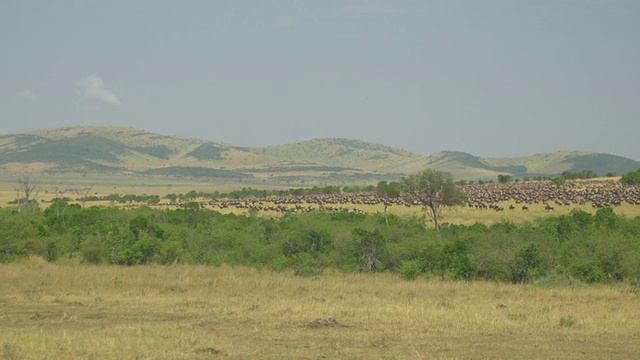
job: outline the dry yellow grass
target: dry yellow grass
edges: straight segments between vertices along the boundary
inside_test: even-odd
[[[174,265],[166,266],[122,267],[48,264],[37,257],[19,263],[0,265],[0,338],[3,356],[10,359],[39,359],[138,358],[161,359],[214,358],[243,359],[315,359],[320,358],[373,359],[484,359],[499,358],[634,359],[640,352],[640,297],[621,286],[566,287],[546,289],[530,285],[514,285],[479,282],[470,283],[433,280],[403,281],[391,274],[372,275],[328,273],[318,278],[300,278],[287,273],[274,273],[243,268]]]

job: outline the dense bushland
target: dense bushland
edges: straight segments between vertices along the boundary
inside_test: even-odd
[[[484,279],[515,283],[528,282],[544,277],[576,279],[586,282],[640,281],[640,217],[629,219],[618,217],[611,208],[599,209],[595,215],[577,209],[568,215],[544,218],[521,224],[506,222],[490,225],[478,223],[468,226],[444,224],[440,233],[425,228],[423,219],[379,214],[335,213],[324,212],[288,214],[277,220],[248,215],[221,214],[215,211],[201,209],[196,202],[177,210],[162,210],[145,207],[130,209],[97,206],[86,208],[59,200],[45,210],[26,213],[7,208],[0,209],[0,262],[6,262],[32,254],[40,255],[51,262],[65,258],[78,258],[87,263],[103,263],[127,265],[184,263],[245,265],[276,270],[295,269],[299,275],[313,275],[325,268],[363,272],[394,271],[409,280],[423,275],[465,280]]]

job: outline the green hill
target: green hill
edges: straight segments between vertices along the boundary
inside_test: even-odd
[[[265,154],[284,159],[291,162],[298,162],[302,160],[308,163],[326,166],[339,167],[364,170],[383,173],[414,173],[424,167],[425,157],[402,150],[396,149],[383,145],[348,139],[324,138],[297,143],[254,149],[253,152]]]
[[[492,158],[482,159],[482,162],[493,168],[506,168],[518,165],[519,169],[510,173],[520,177],[529,176],[554,176],[566,171],[573,172],[580,172],[584,170],[592,170],[600,176],[610,173],[621,175],[639,168],[640,168],[640,162],[630,159],[618,156],[606,154],[588,152],[570,151],[561,151],[557,152],[547,153],[514,158]]]
[[[361,184],[394,179],[429,168],[451,172],[456,179],[477,180],[495,180],[499,174],[508,174],[518,178],[538,176],[556,176],[565,171],[576,172],[591,170],[602,176],[608,173],[622,174],[640,169],[640,162],[614,155],[584,152],[567,151],[508,158],[482,158],[464,152],[444,151],[424,156],[378,144],[356,140],[327,138],[260,148],[244,148],[193,138],[159,135],[130,128],[112,127],[89,127],[85,126],[43,130],[26,133],[0,136],[0,174],[18,174],[27,172],[37,174],[82,173],[102,173],[175,178],[219,178],[228,183],[234,181],[270,185]]]

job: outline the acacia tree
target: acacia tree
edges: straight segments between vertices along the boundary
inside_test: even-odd
[[[77,189],[72,189],[71,191],[75,192],[75,193],[78,197],[78,201],[80,201],[82,205],[82,208],[85,208],[85,206],[88,196],[91,191],[93,187],[93,184],[87,188]]]
[[[631,185],[636,184],[640,184],[640,169],[636,170],[638,171],[630,172],[621,177],[620,182],[624,184]]]
[[[384,216],[386,225],[389,225],[388,215],[387,210],[393,199],[398,198],[400,195],[399,183],[395,182],[387,183],[387,181],[380,181],[375,189],[375,190],[382,199],[384,207]]]
[[[459,189],[454,183],[451,174],[447,172],[443,172],[430,169],[426,169],[419,174],[407,177],[403,177],[400,182],[401,195],[405,200],[412,204],[422,205],[425,209],[427,215],[433,220],[436,231],[440,231],[439,224],[439,216],[443,208],[464,204],[467,199],[466,194]]]
[[[33,209],[37,209],[38,206],[37,201],[37,196],[39,192],[39,187],[36,183],[29,179],[30,178],[26,176],[18,179],[18,188],[16,189],[18,205],[18,209],[27,213],[28,213]]]
[[[502,184],[506,184],[512,182],[513,180],[513,176],[509,175],[500,174],[497,176],[498,182],[498,183]]]

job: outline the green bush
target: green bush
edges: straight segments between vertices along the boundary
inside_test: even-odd
[[[599,209],[594,215],[575,209],[569,215],[545,218],[519,224],[505,221],[489,226],[478,223],[471,226],[442,224],[441,232],[424,228],[423,220],[415,216],[391,216],[388,225],[381,214],[330,213],[322,212],[288,214],[277,220],[233,214],[224,215],[214,211],[197,208],[174,210],[161,210],[144,207],[127,210],[111,207],[91,207],[86,209],[60,201],[45,210],[27,214],[0,207],[0,263],[31,255],[39,255],[50,261],[79,254],[83,262],[131,265],[152,263],[169,264],[176,262],[217,265],[224,263],[276,270],[292,270],[305,273],[309,270],[331,268],[340,270],[373,272],[393,269],[402,278],[410,279],[420,276],[436,275],[464,280],[479,278],[507,282],[558,282],[562,275],[570,282],[630,282],[640,278],[640,217],[633,219],[618,217],[611,208]],[[545,276],[547,269],[553,269],[551,275]]]
[[[607,277],[605,273],[599,266],[595,261],[586,260],[576,262],[571,268],[571,271],[574,276],[585,282],[590,283],[603,282],[607,280]]]
[[[360,228],[355,228],[353,231],[354,245],[354,255],[357,260],[359,267],[361,271],[372,272],[382,269],[384,269],[383,259],[386,254],[386,241],[380,230],[370,231]]]
[[[476,278],[478,271],[478,266],[476,262],[472,258],[469,254],[464,254],[457,257],[453,262],[451,269],[452,275],[454,279],[459,280],[463,280],[470,281]]]
[[[101,264],[104,260],[106,251],[102,243],[96,239],[91,239],[91,240],[84,242],[81,247],[80,250],[81,257],[83,262],[93,264]]]
[[[279,255],[267,264],[267,268],[274,271],[283,271],[290,268],[291,266],[291,259],[288,257],[284,255]]]
[[[301,253],[307,253],[316,258],[321,254],[330,251],[332,247],[332,243],[330,237],[326,233],[315,230],[308,230],[301,234],[294,233],[290,238],[285,240],[283,249],[284,255],[291,256]]]
[[[597,210],[594,216],[595,223],[599,226],[606,229],[612,229],[616,228],[619,224],[620,219],[615,213],[613,209],[609,207],[605,208],[601,208]]]
[[[416,279],[422,272],[419,262],[415,260],[407,261],[403,262],[401,266],[397,269],[397,271],[402,279],[410,281]]]
[[[478,269],[477,265],[471,259],[469,252],[469,244],[467,240],[461,239],[447,242],[444,246],[441,255],[439,268],[441,277],[443,277],[447,271],[450,271],[455,279],[469,279],[473,278],[477,275]]]
[[[540,274],[543,262],[539,248],[536,244],[532,242],[528,246],[524,247],[517,253],[512,266],[512,283],[522,283],[529,282],[539,276]]]

